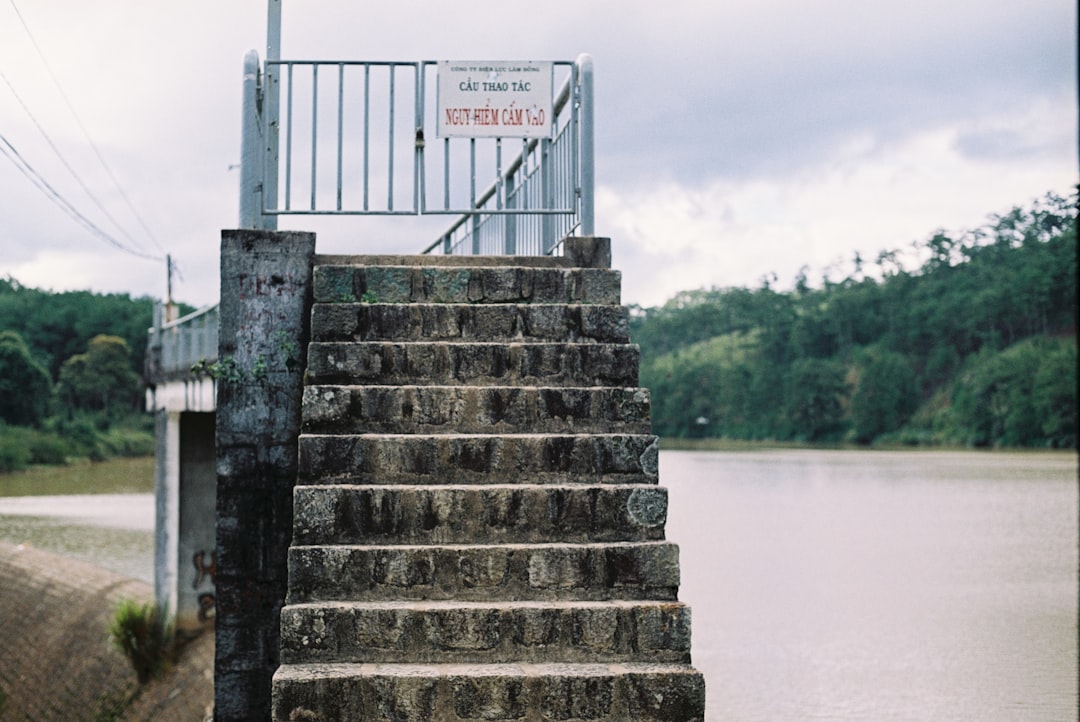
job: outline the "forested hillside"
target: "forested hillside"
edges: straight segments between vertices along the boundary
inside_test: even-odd
[[[1029,207],[993,217],[983,228],[959,233],[940,232],[907,248],[884,252],[871,262],[856,255],[840,275],[835,267],[824,274],[821,284],[811,286],[805,268],[788,292],[775,291],[773,278],[756,287],[686,291],[658,308],[632,308],[631,331],[642,352],[641,383],[652,390],[654,430],[662,436],[987,446],[1077,447],[1077,284],[1076,199],[1050,195]]]
[[[77,457],[97,459],[112,455],[153,453],[152,422],[142,410],[142,368],[154,302],[149,298],[133,299],[123,294],[102,295],[84,291],[56,293],[25,287],[11,277],[0,279],[0,472],[40,463],[62,463]]]

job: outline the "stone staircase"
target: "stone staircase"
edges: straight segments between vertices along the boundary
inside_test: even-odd
[[[629,344],[627,314],[620,304],[620,276],[608,268],[606,239],[570,240],[564,258],[317,257],[294,520],[287,604],[281,615],[281,665],[274,679],[274,720],[447,720],[678,720],[704,719],[704,679],[690,665],[690,609],[678,602],[678,548],[664,540],[667,492],[657,485],[657,442],[650,432],[648,392],[637,387],[638,350]]]

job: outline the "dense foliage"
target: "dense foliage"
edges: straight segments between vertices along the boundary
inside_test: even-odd
[[[0,400],[0,420],[9,424],[24,425],[37,425],[46,417],[52,392],[52,381],[44,367],[35,360],[21,336],[12,331],[0,331]]]
[[[57,464],[76,457],[99,459],[111,456],[153,453],[151,420],[141,410],[142,384],[141,373],[153,308],[153,300],[118,294],[101,295],[88,292],[55,293],[24,287],[11,277],[0,280],[0,472],[35,464]]]
[[[938,232],[907,250],[882,252],[872,264],[855,255],[844,278],[835,281],[836,268],[825,274],[820,288],[812,288],[803,269],[790,292],[776,291],[770,279],[755,288],[684,291],[660,308],[632,309],[631,330],[642,351],[642,383],[652,390],[654,430],[665,436],[755,439],[1075,447],[1077,443],[1076,334],[1076,200],[1049,195],[1026,209],[1017,208],[978,229],[957,234]]]

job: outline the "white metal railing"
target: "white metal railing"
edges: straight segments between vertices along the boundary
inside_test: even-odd
[[[198,362],[211,362],[217,359],[218,349],[219,306],[215,304],[201,309],[170,322],[162,322],[162,308],[159,304],[155,309],[155,325],[149,330],[147,366],[146,372],[149,380],[156,382],[170,377],[187,375]]]
[[[278,215],[456,215],[461,216],[424,252],[522,254],[550,254],[561,239],[576,229],[584,236],[594,233],[592,64],[590,56],[550,63],[553,83],[550,138],[435,138],[438,62],[280,60],[270,56],[262,69],[253,50],[245,57],[240,227],[275,228]]]
[[[553,100],[554,115],[563,122],[557,124],[554,138],[523,141],[521,151],[505,170],[498,170],[494,181],[478,196],[474,194],[470,210],[463,213],[424,253],[514,255],[546,255],[555,251],[562,238],[577,230],[583,235],[594,234],[594,170],[592,88],[592,62],[588,55],[581,55]],[[548,212],[530,213],[527,209],[550,209],[567,208],[573,212]]]

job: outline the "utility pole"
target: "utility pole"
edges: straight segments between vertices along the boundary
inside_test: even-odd
[[[166,255],[167,273],[167,294],[165,320],[166,323],[176,320],[176,309],[173,300],[172,284],[174,271],[174,267],[170,253]]]

